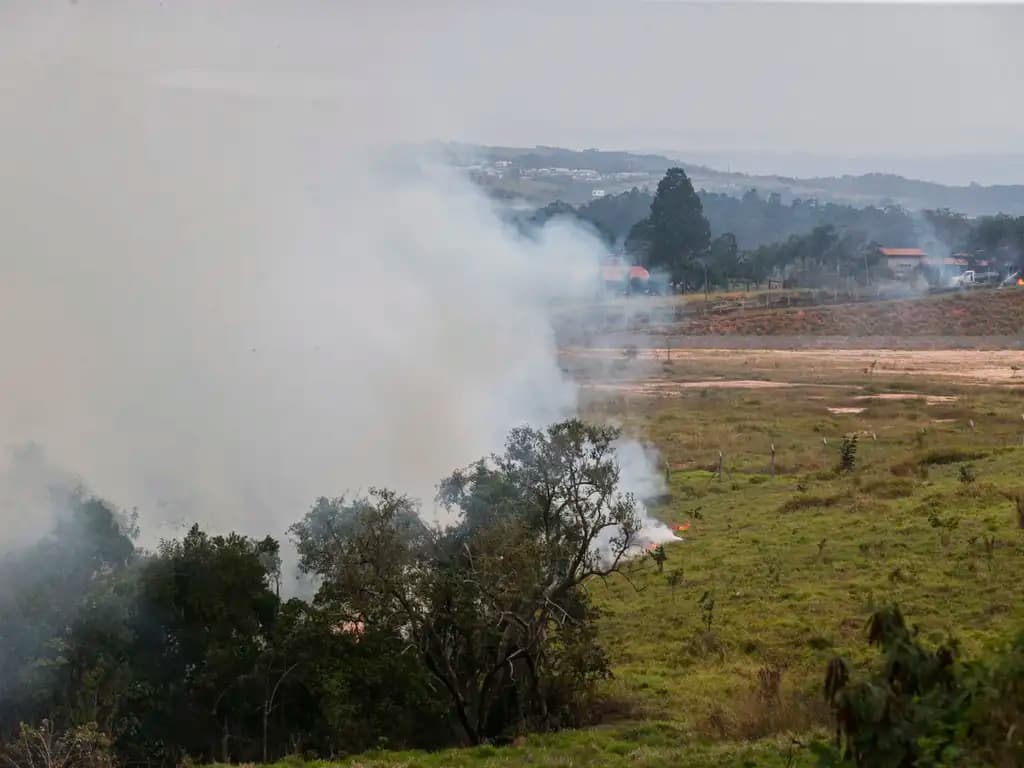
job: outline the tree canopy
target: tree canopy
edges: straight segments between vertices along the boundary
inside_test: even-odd
[[[429,748],[455,743],[507,739],[525,731],[581,724],[587,717],[586,703],[595,683],[609,674],[608,661],[596,640],[595,613],[581,585],[589,578],[613,575],[633,543],[639,524],[633,498],[619,491],[614,430],[567,421],[544,430],[514,429],[502,453],[486,457],[442,480],[438,497],[456,521],[446,529],[426,525],[414,501],[392,490],[374,489],[364,496],[319,499],[291,530],[302,566],[320,585],[312,602],[280,598],[281,556],[276,539],[212,534],[194,525],[182,538],[163,542],[153,553],[135,549],[133,517],[85,494],[70,495],[52,533],[31,547],[0,558],[0,744],[30,750],[56,732],[54,745],[88,745],[88,761],[108,749],[122,763],[174,766],[183,760],[264,761],[304,750],[331,757],[382,745]]]
[[[439,499],[457,515],[458,524],[441,531],[422,524],[410,499],[379,489],[352,501],[322,499],[294,529],[303,568],[323,580],[316,602],[334,614],[338,622],[358,622],[400,634],[417,653],[425,669],[447,694],[451,709],[467,740],[474,743],[524,730],[565,724],[577,717],[579,688],[608,673],[605,659],[593,641],[592,612],[579,586],[586,578],[613,573],[632,544],[639,525],[633,498],[618,492],[618,468],[614,456],[615,431],[569,421],[541,431],[523,427],[512,432],[504,454],[488,457],[442,481]]]
[[[674,284],[683,283],[688,275],[694,273],[697,259],[705,254],[710,243],[710,225],[704,216],[701,202],[684,170],[680,168],[670,168],[660,182],[651,205],[649,216],[633,227],[627,241],[627,247],[636,254],[642,264],[648,268],[667,272]]]

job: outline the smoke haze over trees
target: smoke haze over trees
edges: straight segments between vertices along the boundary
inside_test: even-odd
[[[617,431],[569,420],[542,431],[523,427],[510,434],[504,453],[482,459],[441,482],[439,501],[454,514],[455,525],[441,530],[422,521],[415,502],[391,491],[371,490],[367,496],[319,500],[292,529],[304,570],[316,575],[319,588],[312,603],[279,598],[279,542],[234,534],[213,536],[194,525],[183,538],[163,541],[153,553],[135,549],[133,520],[99,499],[75,493],[54,530],[38,543],[0,557],[0,742],[12,741],[20,723],[48,719],[54,729],[94,726],[109,737],[120,762],[175,766],[186,756],[208,760],[268,760],[299,749],[330,755],[359,751],[381,743],[422,747],[510,738],[517,733],[581,724],[594,683],[609,676],[608,661],[596,640],[593,610],[581,584],[590,577],[613,575],[639,535],[642,521],[635,498],[620,490],[621,469],[616,458]]]
[[[676,211],[678,227],[693,233],[692,245],[685,245],[663,225],[659,240],[652,225],[653,206],[658,196],[636,188],[622,194],[600,197],[577,208],[561,201],[549,204],[521,222],[526,229],[541,228],[549,221],[570,220],[591,227],[611,251],[623,249],[637,262],[652,267],[666,267],[665,253],[690,254],[676,262],[676,276],[686,274],[689,286],[703,284],[703,269],[706,264],[709,282],[724,286],[729,278],[757,282],[797,269],[810,284],[831,277],[848,275],[862,281],[873,270],[880,271],[877,247],[921,247],[936,257],[965,252],[973,257],[993,260],[1002,269],[1019,268],[1024,260],[1024,217],[1001,215],[972,219],[948,209],[911,212],[898,207],[864,208],[799,199],[786,204],[777,193],[766,197],[751,189],[741,197],[704,192],[694,195],[678,195],[674,203],[659,205],[659,215],[663,220],[666,210]],[[705,240],[700,219],[706,219],[712,240]],[[819,273],[817,277],[806,274],[809,266]],[[686,172],[676,168],[676,178],[683,178]]]

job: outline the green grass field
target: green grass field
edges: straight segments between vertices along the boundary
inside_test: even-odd
[[[348,760],[349,766],[812,766],[813,758],[802,745],[829,733],[821,691],[825,664],[837,652],[865,670],[874,658],[864,639],[864,622],[875,607],[895,600],[928,642],[956,636],[966,656],[996,648],[1024,623],[1024,541],[1015,500],[1024,490],[1024,393],[1020,388],[968,385],[940,377],[861,373],[792,361],[761,377],[806,385],[764,389],[688,388],[666,396],[628,395],[589,397],[583,407],[588,418],[620,424],[626,433],[655,444],[670,468],[668,494],[652,511],[666,523],[692,522],[685,541],[669,544],[662,573],[649,557],[632,562],[624,575],[588,584],[602,615],[602,640],[613,662],[615,676],[602,691],[603,724],[589,729],[527,738],[521,745],[435,753],[379,753]],[[747,368],[739,358],[710,372],[691,362],[649,362],[618,370],[621,378],[654,376],[679,381],[742,373]],[[842,436],[858,435],[855,469],[837,473]],[[770,445],[776,448],[774,478],[768,474]],[[725,476],[714,474],[722,451]],[[858,414],[828,409],[863,408]],[[913,399],[878,398],[895,394]]]

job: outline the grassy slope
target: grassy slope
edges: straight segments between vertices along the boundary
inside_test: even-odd
[[[808,756],[785,739],[764,741],[750,744],[736,744],[696,742],[673,723],[645,723],[618,727],[606,727],[527,737],[519,746],[498,748],[487,746],[430,753],[412,751],[367,753],[338,763],[285,761],[273,764],[275,768],[324,768],[328,766],[345,766],[349,768],[456,768],[463,766],[478,768],[518,767],[571,768],[597,767],[604,768],[636,767],[643,768],[718,768],[722,766],[756,766],[760,768],[784,768],[813,765]]]
[[[366,755],[345,763],[352,766],[613,766],[812,765],[806,750],[792,755],[791,733],[803,740],[821,733],[825,720],[819,691],[824,665],[833,653],[842,653],[863,666],[873,658],[863,640],[864,619],[876,604],[895,599],[928,640],[937,641],[953,631],[969,655],[995,646],[1024,621],[1024,583],[1018,577],[1024,558],[1024,533],[1017,528],[1011,495],[1024,489],[1024,448],[1020,447],[1024,395],[1011,389],[958,388],[947,383],[845,376],[839,386],[818,370],[808,388],[767,390],[689,390],[671,398],[620,398],[587,405],[589,417],[619,421],[631,433],[656,443],[671,466],[671,497],[657,512],[667,522],[694,521],[687,541],[671,545],[662,575],[647,558],[629,567],[629,578],[594,582],[589,586],[603,611],[602,632],[617,675],[605,690],[612,724],[589,730],[531,737],[522,746],[443,752]],[[971,485],[959,482],[959,463],[922,465],[920,459],[954,449],[985,454],[972,462],[979,478]],[[893,390],[959,395],[957,402],[852,401],[854,395]],[[834,475],[841,435],[861,432],[856,472]],[[758,694],[758,670],[769,665],[783,669],[779,703],[765,704]],[[929,521],[929,510],[959,523],[946,543]],[[707,591],[716,599],[709,633],[698,601]],[[769,444],[776,444],[778,474],[773,480],[765,474]],[[719,481],[706,468],[716,465],[719,448],[725,453],[727,477]],[[832,415],[827,406],[867,405],[862,414]],[[659,374],[683,378],[692,373],[667,364]],[[681,585],[671,589],[666,575],[681,570]],[[801,371],[779,370],[781,380],[799,380]],[[992,537],[995,545],[986,552],[984,537]]]
[[[683,585],[673,590],[648,560],[631,577],[641,591],[620,580],[592,587],[605,612],[605,639],[617,663],[619,694],[643,703],[654,716],[670,717],[707,736],[755,737],[783,726],[810,727],[821,715],[816,699],[825,662],[835,651],[866,662],[862,629],[865,616],[881,601],[896,600],[929,639],[938,640],[955,629],[968,652],[976,652],[1002,639],[1010,626],[1023,620],[1024,586],[1016,576],[1024,560],[1024,538],[1016,527],[1014,506],[1006,496],[1021,491],[1024,448],[1005,446],[1019,440],[1021,400],[1016,394],[977,392],[956,405],[928,406],[923,401],[882,403],[858,415],[830,415],[827,402],[849,402],[842,392],[820,391],[825,401],[803,401],[791,391],[757,392],[720,391],[651,404],[629,419],[664,447],[670,463],[714,465],[721,444],[731,474],[722,482],[705,470],[688,469],[671,473],[672,500],[660,513],[673,523],[692,518],[697,507],[703,519],[694,521],[687,542],[669,546],[665,574],[681,568]],[[893,475],[932,452],[940,453],[951,447],[987,453],[973,462],[979,477],[972,485],[959,482],[959,463],[930,466],[926,477]],[[753,700],[758,668],[771,664],[782,667],[784,712],[774,718]],[[838,462],[839,435],[855,431],[877,434],[860,440],[857,472],[836,478],[829,470]],[[697,600],[709,590],[716,599],[711,632],[705,632]],[[944,519],[958,520],[946,545],[928,519],[933,509]],[[763,474],[771,441],[777,445],[777,464],[791,474],[769,479]],[[987,535],[997,540],[990,559],[982,539]],[[936,424],[931,419],[952,417],[959,414],[959,422]],[[928,432],[919,448],[917,433],[926,424]],[[796,404],[804,413],[785,416]],[[965,425],[973,417],[977,433]]]

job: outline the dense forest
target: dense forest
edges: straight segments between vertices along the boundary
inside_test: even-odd
[[[97,751],[125,764],[173,766],[186,759],[253,762],[296,753],[338,755],[386,745],[423,747],[508,740],[518,733],[579,725],[587,721],[593,684],[609,675],[608,660],[595,638],[595,612],[581,586],[588,578],[613,575],[635,543],[640,521],[633,497],[618,490],[619,471],[614,452],[617,431],[568,421],[541,431],[519,428],[510,435],[505,453],[485,458],[441,481],[438,499],[458,521],[444,530],[425,525],[413,500],[380,488],[358,498],[322,498],[289,530],[303,570],[320,585],[312,602],[281,598],[281,546],[272,538],[209,534],[196,525],[182,539],[165,541],[153,552],[136,548],[136,519],[78,490],[54,488],[55,527],[43,540],[0,557],[0,745],[23,750],[19,766],[32,766],[33,750],[60,732],[64,749]]]

